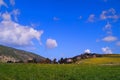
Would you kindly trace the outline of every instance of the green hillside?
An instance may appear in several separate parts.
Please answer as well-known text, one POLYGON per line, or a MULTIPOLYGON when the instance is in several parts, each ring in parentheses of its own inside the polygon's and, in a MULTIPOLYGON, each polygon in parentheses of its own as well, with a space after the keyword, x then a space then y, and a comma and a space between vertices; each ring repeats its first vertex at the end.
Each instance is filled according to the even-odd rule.
POLYGON ((20 50, 13 48, 1 45, 0 46, 0 62, 14 61, 12 62, 16 61, 20 61, 27 62, 27 60, 34 59, 36 59, 38 61, 45 60, 45 58, 36 54, 29 52, 21 50, 20 50))

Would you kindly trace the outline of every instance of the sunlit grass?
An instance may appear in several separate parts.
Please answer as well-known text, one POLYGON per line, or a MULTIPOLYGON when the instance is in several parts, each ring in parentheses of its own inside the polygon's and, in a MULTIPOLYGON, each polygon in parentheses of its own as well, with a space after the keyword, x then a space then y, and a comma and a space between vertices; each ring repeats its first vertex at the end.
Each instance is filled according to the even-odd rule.
POLYGON ((77 63, 88 64, 120 64, 120 57, 100 57, 98 58, 91 58, 78 61, 77 63))

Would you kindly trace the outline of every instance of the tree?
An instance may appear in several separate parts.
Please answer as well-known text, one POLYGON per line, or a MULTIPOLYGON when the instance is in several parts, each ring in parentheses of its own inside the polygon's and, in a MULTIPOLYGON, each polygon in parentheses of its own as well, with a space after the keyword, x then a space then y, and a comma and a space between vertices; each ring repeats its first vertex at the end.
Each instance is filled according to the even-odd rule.
POLYGON ((46 58, 45 63, 51 63, 51 60, 48 58, 46 58))
POLYGON ((57 64, 57 61, 56 60, 58 59, 54 58, 53 61, 54 64, 57 64))
POLYGON ((65 63, 64 62, 64 59, 62 57, 58 62, 61 64, 65 63))

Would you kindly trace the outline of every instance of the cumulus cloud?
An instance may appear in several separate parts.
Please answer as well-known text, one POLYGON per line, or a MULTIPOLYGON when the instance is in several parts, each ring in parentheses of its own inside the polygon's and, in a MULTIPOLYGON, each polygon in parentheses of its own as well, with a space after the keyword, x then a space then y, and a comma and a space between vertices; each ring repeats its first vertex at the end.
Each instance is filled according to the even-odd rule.
POLYGON ((10 3, 13 7, 15 5, 15 1, 14 0, 10 0, 10 3))
POLYGON ((117 40, 117 37, 113 36, 108 36, 104 38, 101 40, 108 42, 112 42, 117 40))
POLYGON ((57 47, 57 43, 56 40, 52 39, 47 39, 46 43, 46 47, 49 49, 57 47))
POLYGON ((92 52, 88 49, 87 49, 83 52, 86 53, 90 53, 92 52))
POLYGON ((24 46, 33 45, 33 44, 32 40, 35 39, 39 41, 40 41, 40 38, 43 33, 43 31, 39 31, 34 29, 29 26, 25 26, 20 24, 13 21, 12 21, 10 13, 6 12, 7 13, 3 13, 1 17, 2 19, 2 21, 0 21, 0 43, 13 45, 20 46, 24 46))
POLYGON ((94 22, 95 20, 95 16, 96 15, 93 14, 89 15, 88 20, 88 22, 94 22))
POLYGON ((114 8, 110 8, 109 10, 102 11, 101 16, 100 14, 100 19, 103 20, 111 19, 116 21, 116 19, 117 21, 120 17, 117 13, 116 15, 116 12, 114 8))
POLYGON ((119 41, 115 44, 118 46, 120 46, 120 41, 119 41))
POLYGON ((108 47, 103 47, 102 49, 103 53, 108 54, 112 54, 112 50, 108 47))
MULTIPOLYGON (((33 28, 30 26, 26 25, 22 25, 17 22, 14 22, 19 20, 17 18, 20 13, 19 9, 14 9, 11 11, 7 12, 7 7, 6 9, 5 7, 6 10, 0 11, 0 44, 14 46, 14 47, 18 46, 16 47, 30 46, 34 45, 33 39, 34 40, 39 41, 37 42, 41 44, 41 36, 43 33, 43 31, 41 30, 37 30, 33 28)), ((2 6, 9 7, 4 1, 6 0, 0 0, 0 7, 2 6)), ((14 6, 15 5, 15 1, 13 0, 8 0, 10 1, 10 5, 14 6)))
POLYGON ((0 7, 3 6, 7 7, 7 4, 3 1, 5 0, 0 0, 0 7))

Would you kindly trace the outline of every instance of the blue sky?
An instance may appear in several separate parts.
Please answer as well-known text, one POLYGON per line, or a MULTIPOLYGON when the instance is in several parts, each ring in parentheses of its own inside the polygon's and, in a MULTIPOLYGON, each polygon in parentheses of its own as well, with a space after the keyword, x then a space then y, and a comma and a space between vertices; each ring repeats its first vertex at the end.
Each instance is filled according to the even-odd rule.
POLYGON ((46 57, 53 59, 53 58, 70 57, 75 56, 85 52, 108 53, 110 54, 115 53, 120 53, 120 1, 118 0, 28 0, 0 0, 0 44, 10 46, 16 48, 25 50, 33 52, 45 57, 46 57))

